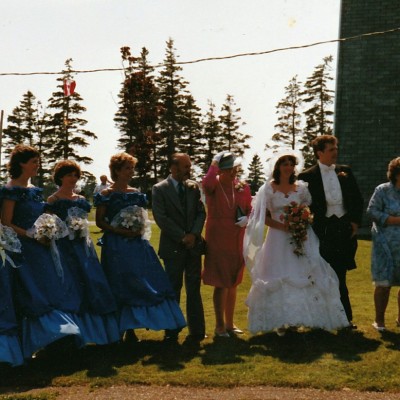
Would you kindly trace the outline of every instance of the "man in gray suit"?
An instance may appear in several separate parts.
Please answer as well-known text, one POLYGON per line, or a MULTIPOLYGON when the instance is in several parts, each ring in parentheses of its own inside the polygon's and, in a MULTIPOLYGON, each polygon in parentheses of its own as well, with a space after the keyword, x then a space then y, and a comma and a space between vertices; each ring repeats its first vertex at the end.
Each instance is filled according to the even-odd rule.
MULTIPOLYGON (((199 188, 197 183, 189 179, 191 170, 191 161, 189 155, 182 153, 174 153, 170 161, 170 174, 168 178, 153 186, 152 195, 152 209, 154 218, 161 231, 159 247, 159 255, 162 259, 171 283, 176 293, 177 300, 179 303, 184 275, 185 280, 187 321, 189 332, 188 340, 199 341, 203 340, 205 336, 205 324, 202 300, 200 291, 201 277, 201 256, 204 251, 204 244, 201 235, 206 215, 199 188)), ((166 331, 165 336, 166 340, 176 341, 179 332, 173 331, 166 331)))

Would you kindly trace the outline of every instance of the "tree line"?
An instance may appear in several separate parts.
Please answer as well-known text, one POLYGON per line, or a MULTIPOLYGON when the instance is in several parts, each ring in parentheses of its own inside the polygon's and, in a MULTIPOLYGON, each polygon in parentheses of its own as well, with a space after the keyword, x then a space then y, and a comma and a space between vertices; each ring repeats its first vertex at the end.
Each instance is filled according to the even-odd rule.
MULTIPOLYGON (((166 41, 165 57, 161 67, 157 70, 148 62, 149 52, 144 46, 139 55, 133 55, 130 48, 125 46, 120 49, 124 72, 124 76, 118 96, 118 109, 113 120, 119 132, 116 140, 117 148, 138 157, 137 172, 133 184, 148 193, 153 184, 167 175, 168 158, 176 151, 188 153, 197 167, 195 175, 199 176, 205 173, 214 155, 222 149, 231 151, 241 157, 249 147, 250 135, 243 131, 245 125, 240 116, 240 110, 232 94, 227 94, 224 102, 219 108, 210 99, 204 113, 200 108, 188 88, 189 84, 181 74, 182 69, 178 64, 173 39, 166 41)), ((51 172, 54 165, 59 159, 72 159, 83 165, 88 165, 94 160, 81 155, 81 150, 89 145, 88 139, 97 139, 96 134, 84 128, 88 122, 82 117, 86 109, 82 104, 83 100, 78 91, 66 96, 64 92, 64 81, 73 79, 72 59, 67 59, 63 70, 57 80, 56 90, 44 106, 30 90, 24 94, 20 103, 7 118, 7 126, 3 132, 3 151, 7 156, 16 144, 23 143, 35 146, 41 154, 40 166, 35 184, 41 187, 51 185, 51 172)), ((278 122, 275 126, 276 131, 265 148, 274 150, 282 145, 290 145, 293 149, 300 145, 307 161, 310 157, 309 142, 315 135, 332 132, 331 110, 329 106, 333 103, 332 93, 327 84, 333 78, 328 74, 333 57, 329 56, 315 70, 302 89, 296 75, 285 89, 285 96, 276 107, 278 122), (309 105, 301 115, 300 108, 305 104, 309 105), (305 124, 301 127, 303 119, 305 124)), ((254 193, 263 182, 263 162, 256 153, 248 167, 248 180, 254 193)), ((96 178, 83 167, 83 177, 86 185, 93 187, 96 178)))

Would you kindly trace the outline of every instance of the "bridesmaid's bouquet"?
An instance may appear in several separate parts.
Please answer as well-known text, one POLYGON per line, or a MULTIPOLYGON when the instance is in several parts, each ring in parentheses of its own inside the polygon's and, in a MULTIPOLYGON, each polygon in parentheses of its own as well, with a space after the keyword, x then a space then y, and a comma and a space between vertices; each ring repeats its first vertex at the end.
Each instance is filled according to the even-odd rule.
POLYGON ((111 226, 116 227, 120 227, 134 231, 139 232, 143 239, 150 240, 151 234, 151 229, 150 222, 147 211, 143 208, 136 205, 128 206, 123 209, 115 216, 111 222, 111 226))
POLYGON ((68 229, 66 225, 57 215, 44 213, 38 217, 33 226, 27 231, 27 235, 44 244, 50 244, 50 248, 51 254, 57 273, 63 281, 64 278, 64 274, 57 246, 56 245, 56 240, 60 239, 68 235, 68 229))
POLYGON ((68 229, 65 223, 56 215, 44 213, 38 217, 33 226, 30 230, 33 238, 39 241, 43 240, 48 241, 56 240, 64 237, 68 235, 68 229))
POLYGON ((76 238, 89 238, 88 218, 87 220, 88 215, 86 211, 78 207, 72 207, 68 209, 68 215, 65 221, 67 225, 69 239, 72 240, 76 238))
POLYGON ((313 216, 308 206, 304 204, 299 204, 293 201, 283 208, 284 213, 280 216, 280 220, 287 223, 291 237, 291 244, 294 244, 294 248, 293 252, 298 256, 304 255, 304 248, 303 244, 307 239, 307 228, 312 224, 313 220, 313 216))
POLYGON ((5 252, 6 251, 17 253, 21 253, 21 243, 19 239, 16 232, 11 228, 0 223, 0 254, 2 261, 3 266, 5 266, 5 262, 6 260, 10 263, 12 267, 16 268, 16 267, 13 261, 5 252))

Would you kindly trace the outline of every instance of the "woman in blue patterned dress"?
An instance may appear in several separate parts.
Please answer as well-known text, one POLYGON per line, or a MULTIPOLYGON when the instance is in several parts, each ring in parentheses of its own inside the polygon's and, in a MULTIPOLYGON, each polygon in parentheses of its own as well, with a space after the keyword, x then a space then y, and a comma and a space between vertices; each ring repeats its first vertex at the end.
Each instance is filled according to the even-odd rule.
POLYGON ((181 329, 186 325, 183 315, 175 298, 174 292, 153 248, 143 234, 147 213, 143 212, 146 205, 146 196, 128 185, 132 178, 137 159, 126 153, 119 153, 112 157, 109 165, 112 179, 114 183, 108 188, 95 196, 97 226, 105 232, 102 241, 101 262, 118 305, 120 330, 129 340, 135 340, 133 329, 140 328, 146 328, 155 330, 170 329, 181 329), (130 215, 125 212, 134 209, 141 215, 139 224, 130 229, 123 226, 129 226, 130 215))
MULTIPOLYGON (((375 309, 375 319, 373 326, 377 331, 385 331, 385 313, 389 298, 390 291, 392 286, 400 286, 400 157, 391 160, 388 166, 387 176, 390 181, 377 186, 370 200, 367 212, 373 220, 372 233, 372 242, 373 240, 371 266, 372 278, 375 285, 374 297, 375 309)), ((398 299, 398 316, 395 322, 396 326, 400 327, 400 290, 397 297, 398 299)))
POLYGON ((12 297, 12 291, 11 266, 9 262, 2 263, 0 258, 0 363, 6 363, 13 366, 17 366, 23 364, 23 359, 22 352, 18 335, 18 327, 12 297))
POLYGON ((23 355, 28 358, 51 343, 70 335, 80 338, 80 331, 76 319, 76 314, 80 308, 80 297, 76 286, 61 254, 57 267, 47 242, 41 238, 36 240, 32 236, 32 227, 37 219, 44 211, 44 203, 42 197, 42 190, 30 184, 30 178, 36 176, 39 165, 39 154, 35 148, 23 145, 17 145, 12 152, 8 166, 11 179, 1 190, 2 207, 1 212, 1 220, 3 224, 12 228, 17 233, 22 245, 22 254, 11 255, 18 267, 12 271, 15 275, 15 299, 18 312, 18 318, 21 323, 23 355))
POLYGON ((81 175, 81 169, 75 161, 69 160, 62 160, 55 165, 53 176, 54 182, 59 186, 59 190, 49 197, 47 209, 65 221, 71 234, 56 241, 58 249, 65 257, 77 283, 82 301, 79 313, 80 322, 79 324, 84 344, 94 343, 102 345, 118 341, 119 333, 116 315, 116 304, 91 240, 89 234, 87 215, 91 208, 89 202, 82 196, 73 192, 81 175))

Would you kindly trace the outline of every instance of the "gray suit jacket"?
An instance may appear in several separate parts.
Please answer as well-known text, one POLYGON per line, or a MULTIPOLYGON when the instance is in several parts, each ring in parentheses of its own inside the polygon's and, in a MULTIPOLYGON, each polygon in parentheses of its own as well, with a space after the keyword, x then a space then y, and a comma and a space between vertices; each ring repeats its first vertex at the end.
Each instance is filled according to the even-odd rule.
POLYGON ((152 187, 152 209, 154 218, 161 231, 159 249, 159 256, 164 259, 172 258, 177 256, 181 253, 187 251, 181 241, 186 233, 192 233, 196 235, 196 245, 190 252, 194 255, 200 255, 202 251, 202 245, 201 234, 204 224, 206 216, 205 209, 201 199, 199 187, 195 181, 189 180, 185 182, 186 193, 185 200, 186 207, 182 206, 176 189, 170 176, 152 187))

